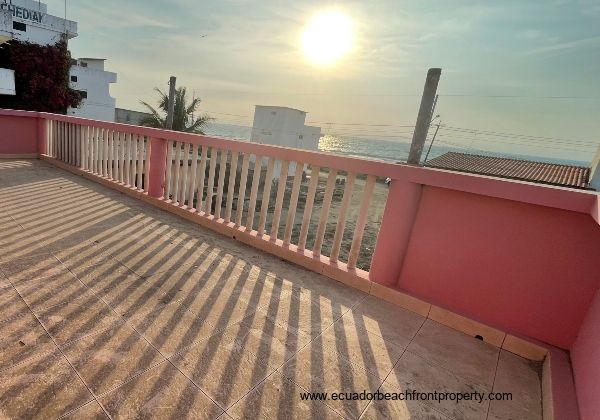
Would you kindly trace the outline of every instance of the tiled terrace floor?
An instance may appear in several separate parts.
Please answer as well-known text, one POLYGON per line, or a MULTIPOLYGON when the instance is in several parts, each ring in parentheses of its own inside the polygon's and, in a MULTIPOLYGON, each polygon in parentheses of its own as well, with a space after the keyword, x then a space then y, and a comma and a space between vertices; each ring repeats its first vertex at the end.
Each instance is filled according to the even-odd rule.
POLYGON ((541 419, 539 368, 514 355, 335 282, 218 235, 114 191, 55 168, 40 161, 3 160, 0 169, 0 418, 142 418, 314 418, 541 419), (513 402, 387 402, 345 401, 309 402, 300 400, 300 391, 377 391, 393 392, 410 389, 422 391, 482 391, 513 392, 513 402))

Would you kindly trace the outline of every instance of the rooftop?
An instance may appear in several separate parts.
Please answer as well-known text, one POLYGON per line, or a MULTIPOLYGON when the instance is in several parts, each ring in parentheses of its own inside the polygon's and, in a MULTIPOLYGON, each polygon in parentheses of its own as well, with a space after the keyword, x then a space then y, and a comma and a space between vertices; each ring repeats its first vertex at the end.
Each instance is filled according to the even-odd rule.
POLYGON ((0 307, 0 405, 3 418, 61 417, 70 418, 134 417, 183 418, 364 418, 493 419, 516 418, 542 419, 540 365, 350 287, 213 232, 116 191, 38 160, 0 159, 0 196, 18 198, 0 203, 0 307), (301 402, 300 392, 370 391, 397 392, 413 389, 423 392, 513 392, 513 401, 493 402, 351 401, 301 402))
POLYGON ((454 152, 449 152, 428 161, 425 166, 430 167, 486 175, 547 184, 575 188, 587 188, 590 176, 590 168, 577 166, 533 161, 501 157, 488 156, 454 152))
POLYGON ((600 193, 439 169, 388 163, 310 151, 36 112, 0 110, 0 359, 0 417, 239 418, 342 418, 593 419, 599 411, 600 283, 598 253, 600 246, 600 193), (447 400, 368 400, 374 391, 429 393, 447 400), (328 392, 328 398, 303 401, 301 392, 328 392), (484 401, 449 399, 481 391, 484 401), (488 392, 512 394, 510 400, 492 401, 488 392), (359 399, 333 398, 336 391, 359 399), (275 176, 276 164, 288 169, 275 176))

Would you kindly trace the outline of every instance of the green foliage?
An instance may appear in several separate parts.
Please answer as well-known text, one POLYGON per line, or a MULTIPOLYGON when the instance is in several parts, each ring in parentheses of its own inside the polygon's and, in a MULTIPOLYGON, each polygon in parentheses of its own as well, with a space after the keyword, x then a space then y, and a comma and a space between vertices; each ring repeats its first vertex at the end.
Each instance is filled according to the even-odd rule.
POLYGON ((77 107, 81 101, 80 95, 69 86, 70 77, 71 57, 66 41, 60 41, 54 45, 40 45, 16 40, 12 40, 0 45, 0 67, 15 70, 15 79, 16 95, 0 95, 0 107, 14 109, 60 113, 65 114, 69 107, 77 107))
MULTIPOLYGON (((206 115, 200 115, 196 117, 196 111, 201 102, 201 98, 192 98, 191 102, 188 104, 187 92, 185 87, 181 87, 176 90, 173 123, 172 130, 191 133, 204 134, 203 129, 212 118, 206 115)), ((141 121, 141 125, 156 128, 166 128, 166 117, 168 109, 168 96, 158 88, 154 88, 159 95, 158 110, 153 107, 146 102, 140 101, 148 110, 150 115, 141 121)))

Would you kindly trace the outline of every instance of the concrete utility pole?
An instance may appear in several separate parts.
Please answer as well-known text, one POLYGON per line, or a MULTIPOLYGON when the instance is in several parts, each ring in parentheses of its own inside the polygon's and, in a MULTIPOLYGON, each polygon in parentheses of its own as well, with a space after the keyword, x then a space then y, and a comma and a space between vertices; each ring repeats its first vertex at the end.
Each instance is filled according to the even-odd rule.
POLYGON ((428 71, 419 111, 408 160, 408 164, 415 165, 419 165, 426 138, 431 121, 433 105, 436 97, 437 88, 441 74, 441 68, 430 68, 428 71))
POLYGON ((176 84, 176 77, 172 76, 170 77, 169 86, 168 109, 166 123, 166 128, 171 130, 173 125, 174 109, 175 104, 176 84))

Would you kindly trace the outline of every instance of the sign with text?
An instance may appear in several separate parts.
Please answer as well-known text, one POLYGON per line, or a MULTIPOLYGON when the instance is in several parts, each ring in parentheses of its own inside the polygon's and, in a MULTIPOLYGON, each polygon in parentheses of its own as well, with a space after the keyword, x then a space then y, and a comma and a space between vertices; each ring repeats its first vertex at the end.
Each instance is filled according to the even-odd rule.
POLYGON ((13 4, 7 0, 0 0, 0 10, 6 10, 11 12, 14 18, 26 20, 38 23, 42 23, 42 20, 45 15, 43 12, 29 9, 19 6, 13 4))

